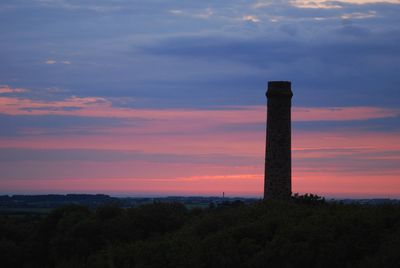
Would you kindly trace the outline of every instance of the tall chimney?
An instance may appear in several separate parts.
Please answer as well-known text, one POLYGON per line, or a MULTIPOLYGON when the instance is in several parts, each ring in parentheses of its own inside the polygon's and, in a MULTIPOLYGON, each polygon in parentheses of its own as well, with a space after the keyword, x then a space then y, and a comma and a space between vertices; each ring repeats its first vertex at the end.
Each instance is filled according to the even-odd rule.
POLYGON ((267 103, 267 129, 266 146, 265 169, 264 199, 288 199, 291 195, 291 99, 293 95, 291 88, 291 82, 287 81, 270 81, 268 84, 268 89, 266 95, 268 100, 267 103))

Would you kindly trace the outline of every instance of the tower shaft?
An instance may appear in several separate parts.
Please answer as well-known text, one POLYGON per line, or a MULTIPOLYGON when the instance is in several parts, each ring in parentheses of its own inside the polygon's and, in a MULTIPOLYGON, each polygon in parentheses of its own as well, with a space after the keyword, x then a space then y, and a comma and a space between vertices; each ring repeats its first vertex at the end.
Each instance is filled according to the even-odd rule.
POLYGON ((293 95, 291 88, 291 82, 285 81, 270 81, 268 84, 268 89, 266 95, 268 100, 267 103, 267 123, 266 146, 265 169, 264 199, 285 199, 290 198, 291 194, 291 99, 293 95))

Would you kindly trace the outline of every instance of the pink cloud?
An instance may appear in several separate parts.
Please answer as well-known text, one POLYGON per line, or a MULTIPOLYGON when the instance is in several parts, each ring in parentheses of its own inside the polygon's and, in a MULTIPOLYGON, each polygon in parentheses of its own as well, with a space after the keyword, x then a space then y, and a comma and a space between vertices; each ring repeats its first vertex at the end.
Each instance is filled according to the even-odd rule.
MULTIPOLYGON (((92 117, 118 118, 133 119, 162 120, 173 121, 222 123, 226 124, 233 123, 261 123, 265 122, 266 107, 262 106, 241 106, 221 107, 224 109, 214 110, 180 109, 143 109, 115 107, 110 100, 100 97, 79 97, 74 96, 60 101, 48 101, 14 97, 0 97, 0 113, 10 115, 58 115, 92 117)), ((295 107, 293 110, 293 121, 341 121, 364 120, 380 118, 395 117, 400 115, 400 109, 395 109, 372 107, 324 107, 320 108, 312 107, 307 108, 303 107, 295 107)), ((3 91, 11 91, 9 87, 4 87, 3 91)))
POLYGON ((21 88, 12 88, 6 85, 0 85, 0 94, 11 93, 24 93, 29 91, 29 90, 21 88))
MULTIPOLYGON (((41 128, 24 128, 24 136, 4 137, 0 138, 0 148, 63 149, 86 149, 133 150, 151 154, 205 155, 218 154, 251 157, 255 159, 254 164, 250 165, 245 163, 234 166, 228 163, 201 164, 197 163, 155 163, 150 161, 138 160, 103 163, 87 161, 69 161, 51 162, 29 161, 0 163, 3 178, 0 182, 0 189, 14 191, 21 189, 49 191, 81 191, 147 193, 162 192, 186 194, 199 194, 224 192, 261 195, 263 182, 263 170, 265 138, 265 131, 244 130, 235 132, 223 127, 232 124, 265 124, 266 108, 262 106, 225 107, 221 110, 171 109, 142 109, 115 107, 110 100, 98 97, 73 97, 58 101, 43 101, 13 97, 0 97, 0 113, 10 115, 59 115, 116 118, 125 119, 124 124, 116 127, 99 127, 90 135, 79 134, 80 131, 54 135, 41 128)), ((293 186, 295 192, 310 192, 324 194, 377 194, 400 195, 398 177, 400 168, 386 169, 377 165, 383 161, 398 161, 400 146, 398 142, 399 132, 367 132, 353 128, 352 130, 308 131, 293 131, 293 186)), ((399 116, 399 110, 374 107, 309 108, 295 107, 293 111, 293 120, 298 121, 338 121, 361 120, 399 116)))
MULTIPOLYGON (((22 191, 37 192, 86 192, 121 193, 133 195, 142 194, 160 194, 169 195, 173 194, 190 195, 221 195, 222 191, 229 195, 249 195, 261 197, 263 186, 263 176, 261 172, 258 174, 239 174, 235 175, 229 174, 221 176, 201 176, 154 179, 144 178, 71 178, 59 179, 55 178, 47 179, 30 179, 4 180, 0 181, 1 191, 18 192, 22 191)), ((330 197, 373 197, 396 198, 400 198, 400 186, 398 182, 398 176, 384 174, 380 176, 372 175, 352 175, 344 176, 342 174, 296 170, 293 175, 293 192, 304 193, 312 193, 330 197)))
POLYGON ((400 198, 400 185, 398 175, 392 174, 368 174, 368 172, 361 174, 345 174, 338 172, 320 172, 322 171, 317 172, 306 170, 296 169, 293 175, 293 191, 303 193, 310 192, 326 196, 337 197, 372 197, 395 198, 400 198))
POLYGON ((22 180, 11 182, 0 182, 2 191, 15 192, 21 192, 21 189, 29 189, 29 193, 41 193, 58 192, 67 193, 76 192, 95 193, 104 192, 113 194, 136 195, 198 195, 214 195, 221 196, 223 191, 228 196, 241 196, 245 195, 252 196, 260 196, 260 191, 254 191, 255 188, 261 189, 262 185, 260 179, 255 185, 244 180, 237 180, 232 182, 228 181, 211 181, 214 187, 210 188, 210 180, 207 184, 203 181, 189 183, 181 182, 177 183, 169 180, 163 180, 111 179, 105 179, 91 180, 83 179, 47 180, 41 179, 36 181, 28 180, 22 180), (124 185, 124 187, 119 186, 124 185))
MULTIPOLYGON (((251 156, 255 160, 251 166, 245 163, 233 166, 229 163, 220 162, 212 164, 186 163, 158 163, 140 160, 112 162, 70 161, 50 162, 31 161, 17 162, 3 162, 0 167, 3 176, 10 179, 0 181, 0 189, 16 189, 20 188, 54 191, 85 191, 139 193, 215 194, 221 192, 256 195, 261 196, 263 184, 264 133, 253 132, 237 133, 214 133, 193 135, 173 134, 165 136, 161 134, 153 135, 133 135, 119 129, 114 133, 98 134, 89 136, 81 135, 17 137, 0 140, 0 147, 5 148, 15 147, 24 148, 64 148, 134 150, 150 153, 171 153, 185 155, 197 154, 202 155, 217 153, 229 155, 251 156), (21 179, 25 186, 17 186, 21 179)), ((303 193, 308 192, 333 196, 400 196, 398 176, 400 167, 387 168, 385 161, 398 161, 400 147, 397 141, 400 133, 366 132, 355 130, 347 131, 309 131, 295 132, 293 136, 293 191, 303 193)))
POLYGON ((305 152, 308 150, 324 149, 324 153, 332 153, 335 149, 350 150, 374 150, 378 149, 387 151, 396 150, 400 150, 400 145, 397 141, 400 133, 394 132, 371 132, 373 131, 366 132, 362 130, 349 130, 345 131, 302 131, 293 134, 293 149, 294 153, 305 152))
POLYGON ((393 109, 374 107, 324 107, 320 108, 310 107, 312 108, 295 107, 293 111, 293 120, 296 121, 343 121, 364 120, 382 118, 395 117, 400 115, 400 109, 393 109))

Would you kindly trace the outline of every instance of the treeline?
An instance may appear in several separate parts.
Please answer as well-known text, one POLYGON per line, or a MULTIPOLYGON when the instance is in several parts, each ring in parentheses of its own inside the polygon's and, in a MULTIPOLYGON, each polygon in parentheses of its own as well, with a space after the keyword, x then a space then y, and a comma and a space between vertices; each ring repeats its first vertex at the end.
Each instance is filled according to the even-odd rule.
POLYGON ((122 207, 126 207, 139 206, 147 203, 160 202, 177 202, 185 204, 188 207, 205 207, 210 203, 214 203, 231 202, 239 200, 247 203, 251 203, 260 200, 256 198, 226 197, 222 197, 212 196, 208 197, 200 196, 191 196, 187 197, 181 196, 176 196, 158 197, 154 198, 150 197, 113 197, 103 194, 68 194, 64 195, 60 194, 49 194, 47 195, 0 195, 0 214, 6 214, 11 212, 14 208, 19 209, 17 214, 21 214, 21 211, 27 213, 35 213, 35 210, 28 211, 30 208, 41 209, 51 209, 70 204, 76 204, 94 208, 110 203, 117 203, 122 207))
POLYGON ((60 205, 75 203, 83 205, 92 207, 113 202, 119 202, 119 199, 102 194, 68 194, 64 195, 56 194, 50 194, 46 195, 0 195, 0 207, 11 208, 16 208, 20 207, 24 208, 35 207, 42 207, 40 208, 48 207, 52 208, 62 206, 60 205))
POLYGON ((328 267, 400 267, 400 207, 396 205, 367 206, 363 205, 347 205, 336 203, 325 203, 323 199, 313 196, 305 196, 287 202, 279 201, 259 202, 247 205, 239 201, 206 208, 189 210, 179 203, 155 203, 127 209, 111 204, 92 210, 82 206, 70 205, 56 209, 44 218, 31 216, 21 217, 0 217, 0 245, 1 267, 175 267, 328 267))

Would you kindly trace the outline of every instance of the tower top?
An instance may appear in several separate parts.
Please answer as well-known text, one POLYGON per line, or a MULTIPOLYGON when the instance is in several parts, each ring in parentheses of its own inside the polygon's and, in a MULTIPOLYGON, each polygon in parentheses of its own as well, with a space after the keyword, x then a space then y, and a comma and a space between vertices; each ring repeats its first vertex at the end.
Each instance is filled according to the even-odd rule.
POLYGON ((292 98, 293 94, 291 90, 291 82, 289 81, 269 81, 268 84, 268 90, 266 94, 267 98, 292 98))

